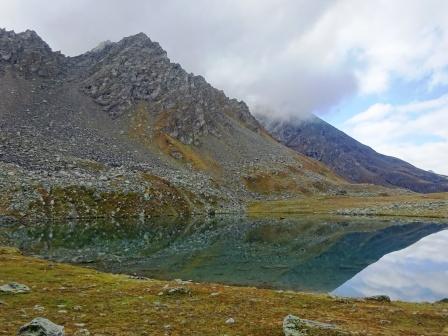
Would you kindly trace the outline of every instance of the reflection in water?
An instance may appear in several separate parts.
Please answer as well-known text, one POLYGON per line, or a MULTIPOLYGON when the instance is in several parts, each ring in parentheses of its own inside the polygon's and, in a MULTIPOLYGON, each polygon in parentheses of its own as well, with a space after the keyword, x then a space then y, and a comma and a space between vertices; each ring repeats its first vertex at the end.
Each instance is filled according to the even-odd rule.
POLYGON ((414 244, 402 250, 385 255, 377 262, 371 265, 334 291, 336 295, 360 297, 381 294, 389 295, 392 299, 408 301, 436 301, 448 297, 448 229, 428 236, 414 244))
POLYGON ((26 253, 58 261, 89 265, 101 270, 120 273, 135 274, 157 278, 170 279, 177 278, 245 285, 324 292, 332 291, 387 253, 407 247, 423 237, 446 228, 443 224, 369 218, 319 217, 295 217, 284 219, 249 219, 245 217, 231 217, 220 216, 212 218, 197 217, 189 219, 164 218, 142 222, 136 219, 120 221, 109 220, 33 223, 22 225, 0 226, 0 244, 7 244, 16 246, 26 253))

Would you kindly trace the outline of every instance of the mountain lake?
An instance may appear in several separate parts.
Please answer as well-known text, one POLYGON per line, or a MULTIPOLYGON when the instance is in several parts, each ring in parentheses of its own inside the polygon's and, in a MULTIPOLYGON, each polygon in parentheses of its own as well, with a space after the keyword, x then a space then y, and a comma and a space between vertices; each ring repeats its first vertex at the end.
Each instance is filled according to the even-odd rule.
POLYGON ((448 220, 431 220, 425 219, 322 216, 296 216, 253 218, 242 216, 220 216, 209 217, 137 219, 108 219, 11 223, 6 222, 0 223, 0 245, 16 246, 25 254, 55 261, 80 265, 108 272, 160 279, 177 279, 289 290, 329 293, 340 296, 360 297, 378 295, 389 295, 391 299, 416 302, 434 302, 448 297, 448 220))

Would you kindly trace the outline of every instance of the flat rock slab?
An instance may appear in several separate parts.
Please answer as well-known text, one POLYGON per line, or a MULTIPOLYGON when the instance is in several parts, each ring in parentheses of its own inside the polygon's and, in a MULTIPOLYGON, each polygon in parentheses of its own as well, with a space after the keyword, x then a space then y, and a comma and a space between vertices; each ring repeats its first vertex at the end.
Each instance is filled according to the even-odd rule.
POLYGON ((30 288, 28 286, 21 284, 13 282, 14 283, 11 283, 0 286, 0 293, 20 294, 30 292, 30 288))
POLYGON ((64 327, 56 324, 44 318, 39 317, 34 319, 29 323, 21 327, 18 332, 16 336, 63 336, 65 335, 64 331, 64 327))
POLYGON ((316 321, 303 319, 293 315, 287 315, 283 321, 283 331, 285 336, 304 336, 309 334, 308 331, 310 330, 314 330, 318 329, 323 330, 330 330, 334 331, 334 335, 342 335, 346 333, 338 329, 336 325, 324 323, 316 321))

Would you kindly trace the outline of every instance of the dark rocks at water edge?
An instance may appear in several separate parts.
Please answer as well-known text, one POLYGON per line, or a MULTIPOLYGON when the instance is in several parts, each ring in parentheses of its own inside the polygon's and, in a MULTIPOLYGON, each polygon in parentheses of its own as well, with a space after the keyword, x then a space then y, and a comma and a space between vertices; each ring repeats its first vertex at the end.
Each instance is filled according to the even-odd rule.
POLYGON ((63 336, 65 335, 64 331, 64 327, 56 324, 44 318, 39 317, 34 319, 29 323, 21 327, 18 332, 16 336, 63 336))
POLYGON ((0 293, 13 294, 21 294, 28 293, 30 292, 30 288, 28 286, 14 282, 13 282, 11 283, 10 283, 0 286, 0 293))

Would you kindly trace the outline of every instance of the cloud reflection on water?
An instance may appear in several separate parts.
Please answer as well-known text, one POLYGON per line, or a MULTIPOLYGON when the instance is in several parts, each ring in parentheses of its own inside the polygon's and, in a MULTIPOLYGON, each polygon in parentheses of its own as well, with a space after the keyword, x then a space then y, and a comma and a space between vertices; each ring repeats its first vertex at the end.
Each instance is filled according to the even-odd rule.
POLYGON ((448 229, 426 237, 405 249, 387 254, 375 263, 369 266, 334 291, 334 295, 359 297, 383 294, 388 295, 394 300, 415 301, 436 301, 448 297, 448 244, 448 229))

